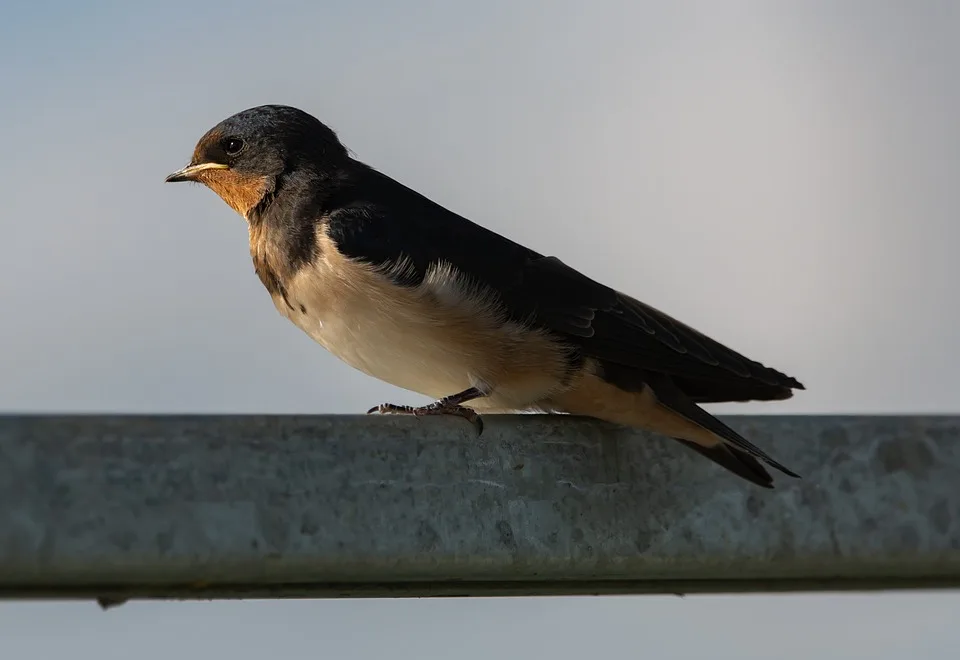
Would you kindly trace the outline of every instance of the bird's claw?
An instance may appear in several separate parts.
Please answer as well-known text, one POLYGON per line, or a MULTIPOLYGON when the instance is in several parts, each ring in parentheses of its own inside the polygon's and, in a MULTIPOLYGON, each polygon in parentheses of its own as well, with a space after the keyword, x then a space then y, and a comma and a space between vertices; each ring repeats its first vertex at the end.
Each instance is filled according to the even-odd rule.
POLYGON ((478 437, 483 431, 483 422, 480 415, 472 409, 459 405, 446 403, 442 400, 421 407, 417 407, 385 403, 375 406, 368 410, 366 414, 404 414, 419 417, 423 416, 446 415, 460 417, 468 421, 476 428, 478 437))
POLYGON ((375 413, 380 414, 415 414, 415 409, 411 406, 406 406, 387 403, 383 403, 368 409, 367 414, 371 414, 375 413))

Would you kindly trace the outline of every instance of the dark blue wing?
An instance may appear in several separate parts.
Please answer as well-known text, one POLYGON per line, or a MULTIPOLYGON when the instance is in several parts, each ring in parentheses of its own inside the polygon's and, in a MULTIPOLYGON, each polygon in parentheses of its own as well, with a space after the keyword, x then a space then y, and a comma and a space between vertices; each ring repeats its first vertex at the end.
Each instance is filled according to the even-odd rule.
POLYGON ((628 386, 631 379, 641 382, 645 371, 667 374, 694 402, 758 399, 781 399, 790 396, 790 388, 803 388, 795 379, 747 358, 664 313, 589 278, 554 257, 541 255, 446 209, 413 190, 364 165, 353 185, 342 190, 328 207, 326 218, 328 234, 346 256, 388 268, 404 259, 411 266, 396 277, 399 285, 417 286, 433 264, 444 261, 497 294, 510 318, 549 330, 561 340, 577 347, 582 355, 598 360, 611 377, 628 386))

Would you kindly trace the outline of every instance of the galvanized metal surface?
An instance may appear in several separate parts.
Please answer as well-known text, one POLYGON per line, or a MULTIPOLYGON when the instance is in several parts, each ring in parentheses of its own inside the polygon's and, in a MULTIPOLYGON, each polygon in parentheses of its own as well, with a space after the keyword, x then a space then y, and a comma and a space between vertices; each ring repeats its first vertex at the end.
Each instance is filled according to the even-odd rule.
POLYGON ((735 477, 672 441, 578 418, 534 416, 485 417, 486 429, 480 439, 463 420, 441 418, 196 416, 48 417, 0 416, 0 597, 193 597, 616 593, 853 589, 957 586, 960 581, 960 417, 726 417, 728 422, 804 477, 801 481, 778 477, 776 491, 762 490, 735 477))

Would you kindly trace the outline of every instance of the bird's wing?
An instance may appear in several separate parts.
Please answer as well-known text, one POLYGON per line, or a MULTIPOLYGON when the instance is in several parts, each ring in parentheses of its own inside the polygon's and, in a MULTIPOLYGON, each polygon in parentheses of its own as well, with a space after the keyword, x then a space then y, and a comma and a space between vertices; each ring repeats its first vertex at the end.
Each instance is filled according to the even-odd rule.
POLYGON ((336 209, 328 217, 328 233, 347 256, 389 268, 405 261, 409 267, 394 271, 399 285, 418 285, 431 267, 446 261, 461 273, 496 293, 511 318, 532 323, 577 346, 584 355, 595 359, 623 382, 649 371, 669 376, 693 402, 788 398, 791 388, 803 389, 799 381, 746 357, 652 307, 593 280, 554 257, 539 254, 457 215, 373 169, 366 169, 360 185, 342 195, 336 209))

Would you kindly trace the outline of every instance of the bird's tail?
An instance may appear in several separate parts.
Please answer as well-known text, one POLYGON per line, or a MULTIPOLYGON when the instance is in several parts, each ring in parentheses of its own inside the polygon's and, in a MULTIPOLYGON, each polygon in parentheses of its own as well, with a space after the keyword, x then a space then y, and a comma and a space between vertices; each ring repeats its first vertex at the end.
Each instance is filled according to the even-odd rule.
POLYGON ((668 377, 651 375, 641 390, 636 392, 624 390, 592 374, 583 376, 575 386, 555 399, 557 404, 569 413, 594 417, 615 423, 645 429, 671 437, 737 475, 761 487, 773 488, 773 480, 761 461, 787 475, 798 478, 799 476, 778 462, 685 396, 668 377))
POLYGON ((770 474, 756 458, 745 452, 724 443, 719 443, 710 447, 682 438, 673 438, 677 441, 718 464, 733 473, 757 485, 766 488, 773 488, 773 480, 770 474))

